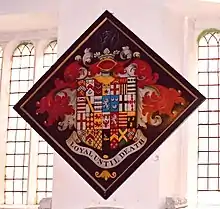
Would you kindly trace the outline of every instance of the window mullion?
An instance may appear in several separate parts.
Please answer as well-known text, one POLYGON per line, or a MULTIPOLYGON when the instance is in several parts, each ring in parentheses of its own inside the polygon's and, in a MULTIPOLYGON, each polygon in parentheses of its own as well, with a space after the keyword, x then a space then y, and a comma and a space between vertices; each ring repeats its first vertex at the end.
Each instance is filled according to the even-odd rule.
MULTIPOLYGON (((39 187, 37 191, 37 203, 39 203, 42 198, 47 197, 51 197, 52 193, 52 188, 53 168, 53 154, 54 152, 52 148, 47 143, 43 138, 39 142, 39 146, 38 157, 39 161, 38 162, 38 174, 37 179, 38 187, 39 187)), ((44 47, 42 51, 44 51, 43 57, 42 62, 43 60, 43 68, 41 68, 42 72, 39 71, 40 73, 39 77, 43 75, 51 66, 57 59, 57 41, 55 40, 56 41, 51 41, 48 45, 48 41, 46 47, 44 47)))
POLYGON ((37 181, 36 183, 37 175, 37 171, 38 151, 38 142, 39 136, 32 128, 31 130, 31 141, 30 146, 29 163, 29 167, 28 184, 28 205, 31 205, 36 203, 36 193, 37 181))
MULTIPOLYGON (((31 136, 30 153, 29 166, 28 193, 28 203, 29 205, 36 204, 36 199, 37 199, 36 195, 37 187, 37 175, 38 153, 38 144, 40 137, 37 133, 37 132, 32 129, 31 130, 31 136)), ((42 62, 43 52, 41 45, 41 41, 35 41, 35 55, 34 74, 34 82, 35 82, 39 79, 39 75, 42 70, 43 66, 42 62)))
POLYGON ((6 154, 7 129, 8 121, 8 114, 9 96, 10 76, 11 60, 12 54, 11 45, 14 45, 10 43, 5 47, 3 54, 2 76, 1 84, 1 88, 0 89, 2 89, 0 96, 0 116, 1 114, 0 121, 0 125, 1 123, 0 130, 0 180, 0 185, 2 185, 0 188, 0 205, 5 203, 4 202, 4 187, 5 181, 4 183, 5 175, 6 154))

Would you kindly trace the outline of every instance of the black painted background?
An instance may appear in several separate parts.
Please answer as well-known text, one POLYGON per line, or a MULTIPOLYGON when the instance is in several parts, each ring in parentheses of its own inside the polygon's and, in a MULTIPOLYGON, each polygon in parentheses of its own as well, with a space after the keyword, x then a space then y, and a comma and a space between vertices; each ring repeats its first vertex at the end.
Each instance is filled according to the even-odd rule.
MULTIPOLYGON (((202 95, 170 66, 151 49, 147 46, 121 23, 107 11, 106 11, 64 54, 51 68, 17 104, 16 103, 15 109, 55 150, 58 153, 81 175, 102 197, 106 199, 131 175, 141 163, 145 161, 158 147, 177 127, 204 99, 202 95), (120 50, 124 46, 129 46, 132 52, 141 52, 141 58, 147 61, 151 65, 153 72, 157 72, 159 75, 159 79, 158 84, 177 89, 182 91, 182 95, 187 101, 189 106, 193 102, 195 103, 180 117, 175 122, 152 146, 147 149, 148 145, 168 126, 153 127, 149 126, 147 130, 143 129, 144 134, 147 136, 148 140, 146 146, 142 149, 126 158, 119 166, 109 170, 110 174, 115 171, 118 177, 140 154, 143 154, 141 158, 119 179, 110 179, 106 181, 103 179, 97 179, 94 175, 96 171, 103 171, 94 164, 86 157, 74 154, 67 146, 65 140, 69 137, 73 130, 69 130, 62 132, 58 131, 56 125, 49 127, 45 127, 43 123, 47 116, 46 114, 40 115, 36 115, 36 102, 48 94, 51 89, 54 88, 54 80, 57 78, 63 79, 63 73, 66 67, 74 60, 76 55, 83 55, 85 48, 91 48, 92 53, 98 51, 102 53, 105 48, 109 48, 111 52, 114 50, 120 50), (112 25, 111 21, 106 21, 76 52, 73 56, 68 59, 60 68, 34 95, 26 104, 24 108, 46 132, 50 133, 57 142, 77 161, 101 184, 106 188, 114 182, 114 185, 105 192, 90 179, 70 158, 70 157, 62 152, 58 146, 56 146, 52 139, 48 138, 44 132, 37 126, 35 122, 26 115, 20 107, 43 81, 47 78, 68 55, 71 52, 75 49, 82 40, 106 17, 113 22, 130 37, 136 42, 156 60, 178 79, 182 83, 187 87, 185 89, 178 83, 143 52, 120 31, 112 25), (186 90, 189 89, 199 98, 197 99, 186 90)), ((166 117, 163 118, 166 122, 166 117)), ((116 56, 118 60, 120 59, 116 56)))

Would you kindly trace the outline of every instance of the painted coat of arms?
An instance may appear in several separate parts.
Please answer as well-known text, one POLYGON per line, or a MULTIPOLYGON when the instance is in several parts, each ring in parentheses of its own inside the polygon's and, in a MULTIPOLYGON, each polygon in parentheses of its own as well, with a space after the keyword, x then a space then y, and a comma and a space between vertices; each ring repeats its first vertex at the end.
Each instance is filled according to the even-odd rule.
POLYGON ((111 14, 106 10, 96 21, 59 59, 51 68, 15 106, 18 113, 73 167, 103 198, 107 199, 161 144, 178 126, 186 117, 202 103, 204 97, 178 73, 128 29, 111 14))

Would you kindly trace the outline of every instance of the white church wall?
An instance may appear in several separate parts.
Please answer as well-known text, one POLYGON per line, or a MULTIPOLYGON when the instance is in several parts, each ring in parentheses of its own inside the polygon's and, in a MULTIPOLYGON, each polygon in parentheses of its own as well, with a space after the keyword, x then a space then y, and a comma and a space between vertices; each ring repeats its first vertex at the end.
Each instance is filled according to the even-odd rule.
MULTIPOLYGON (((156 209, 161 208, 165 203, 166 196, 180 195, 179 173, 180 149, 181 131, 177 130, 129 179, 106 201, 102 200, 70 167, 57 155, 55 157, 54 178, 53 199, 53 208, 56 209, 63 207, 67 209, 74 207, 79 209, 91 206, 112 206, 123 207, 127 209, 140 208, 147 208, 156 209), (63 178, 58 182, 55 180, 63 178)), ((139 4, 130 4, 130 7, 124 7, 126 1, 113 1, 107 5, 102 1, 96 1, 96 4, 86 1, 81 1, 77 3, 77 10, 73 15, 71 12, 71 6, 66 8, 65 4, 72 5, 68 0, 63 5, 61 4, 59 28, 58 31, 58 49, 61 54, 68 48, 75 38, 78 38, 87 27, 106 9, 110 11, 143 40, 170 64, 181 72, 182 68, 184 18, 174 13, 171 13, 164 8, 161 2, 157 1, 153 3, 148 1, 139 1, 139 4), (65 21, 70 18, 72 21, 65 21)))
MULTIPOLYGON (((165 198, 168 197, 175 197, 177 196, 183 198, 185 197, 185 191, 181 191, 181 181, 184 181, 186 179, 181 179, 181 161, 182 151, 183 147, 181 147, 182 138, 183 124, 181 124, 179 128, 164 142, 160 148, 160 153, 159 192, 159 208, 164 208, 165 198)), ((181 74, 183 75, 183 58, 184 50, 183 46, 184 42, 184 16, 166 9, 164 10, 163 27, 164 25, 163 34, 163 40, 161 44, 164 43, 163 45, 164 55, 161 56, 173 67, 181 74)))
POLYGON ((57 12, 58 8, 58 0, 46 0, 48 1, 41 0, 35 1, 31 0, 31 1, 26 0, 22 0, 18 1, 11 0, 3 1, 5 0, 0 0, 0 4, 1 6, 0 11, 0 15, 11 14, 9 15, 13 14, 36 13, 44 13, 44 12, 48 13, 53 12, 57 12))

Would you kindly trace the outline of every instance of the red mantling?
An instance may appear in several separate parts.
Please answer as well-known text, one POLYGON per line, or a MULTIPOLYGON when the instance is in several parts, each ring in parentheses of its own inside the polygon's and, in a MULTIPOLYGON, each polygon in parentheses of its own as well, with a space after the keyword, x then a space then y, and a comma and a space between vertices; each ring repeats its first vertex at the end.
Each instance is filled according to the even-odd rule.
POLYGON ((142 103, 142 114, 147 116, 148 123, 150 119, 149 117, 151 117, 153 113, 157 112, 160 114, 164 114, 169 116, 170 117, 175 117, 175 115, 173 111, 175 104, 179 104, 184 105, 185 103, 185 99, 181 96, 181 92, 178 91, 172 88, 168 88, 160 85, 153 85, 150 87, 156 90, 150 94, 147 92, 143 98, 142 103))
POLYGON ((131 62, 136 66, 135 75, 136 75, 138 80, 137 84, 139 88, 144 88, 144 86, 155 84, 158 80, 159 78, 159 74, 157 73, 152 73, 152 69, 150 65, 146 62, 140 59, 135 59, 135 60, 131 62))
POLYGON ((56 79, 55 82, 55 88, 46 96, 36 103, 36 106, 39 108, 36 110, 36 114, 42 113, 41 114, 46 112, 48 115, 47 119, 44 123, 48 126, 52 125, 55 122, 59 120, 63 120, 65 115, 73 114, 76 112, 75 111, 70 103, 70 98, 65 91, 61 90, 68 89, 75 89, 75 83, 66 83, 62 80, 56 79))

